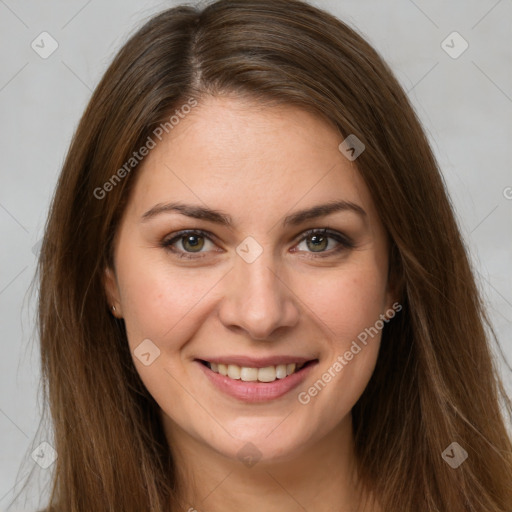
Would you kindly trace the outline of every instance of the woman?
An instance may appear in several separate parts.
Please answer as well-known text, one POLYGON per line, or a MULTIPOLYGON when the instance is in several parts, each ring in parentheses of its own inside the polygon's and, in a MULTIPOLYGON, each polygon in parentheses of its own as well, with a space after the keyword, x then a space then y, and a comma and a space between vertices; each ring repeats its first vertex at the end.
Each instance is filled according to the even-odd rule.
POLYGON ((55 471, 49 511, 281 510, 349 511, 470 511, 503 512, 512 510, 512 446, 499 405, 511 409, 491 358, 485 326, 487 321, 444 185, 427 140, 403 90, 376 52, 356 33, 331 15, 297 0, 221 0, 201 9, 178 7, 162 12, 141 28, 121 50, 96 89, 77 130, 58 183, 41 252, 39 316, 43 375, 55 433, 55 471))

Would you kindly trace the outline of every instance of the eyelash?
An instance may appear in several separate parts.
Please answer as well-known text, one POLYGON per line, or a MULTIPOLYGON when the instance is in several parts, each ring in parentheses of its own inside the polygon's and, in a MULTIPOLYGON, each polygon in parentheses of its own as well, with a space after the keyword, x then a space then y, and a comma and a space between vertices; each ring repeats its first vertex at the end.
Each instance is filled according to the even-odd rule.
MULTIPOLYGON (((307 230, 298 241, 296 245, 302 242, 313 235, 322 235, 335 240, 339 243, 338 247, 329 251, 316 253, 311 252, 307 257, 312 259, 329 257, 342 251, 347 249, 351 249, 355 247, 354 243, 347 237, 338 232, 329 230, 328 228, 318 229, 307 230)), ((161 246, 165 249, 171 252, 180 258, 194 260, 200 259, 206 256, 190 256, 193 254, 204 254, 202 253, 194 253, 179 251, 172 247, 173 244, 188 235, 197 235, 205 238, 213 242, 211 235, 205 231, 197 229, 198 230, 184 230, 179 232, 171 238, 162 242, 161 246)))

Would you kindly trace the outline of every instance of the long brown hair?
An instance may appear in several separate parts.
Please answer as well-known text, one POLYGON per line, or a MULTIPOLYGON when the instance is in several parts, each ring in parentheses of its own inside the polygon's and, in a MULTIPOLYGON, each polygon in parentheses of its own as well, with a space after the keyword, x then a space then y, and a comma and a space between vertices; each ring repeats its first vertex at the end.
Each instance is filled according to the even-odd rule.
POLYGON ((200 102, 203 95, 237 94, 271 104, 291 104, 323 116, 343 137, 354 133, 367 147, 355 162, 368 187, 391 240, 390 271, 401 285, 402 312, 385 327, 376 370, 352 413, 360 476, 375 494, 384 511, 440 511, 509 512, 512 508, 512 445, 500 407, 512 411, 491 356, 490 342, 493 338, 440 172, 419 122, 406 95, 387 66, 363 38, 337 18, 298 0, 220 0, 201 9, 185 6, 169 9, 149 20, 120 50, 96 89, 81 120, 64 164, 52 203, 39 260, 40 295, 38 316, 44 390, 54 427, 55 464, 50 508, 58 512, 167 511, 178 495, 174 464, 158 416, 158 406, 141 382, 130 356, 123 322, 110 315, 103 285, 103 270, 112 264, 112 243, 138 169, 134 166, 99 199, 97 193, 175 110, 192 98, 200 102), (443 460, 442 453, 454 441, 468 452, 468 459, 455 470, 443 460))

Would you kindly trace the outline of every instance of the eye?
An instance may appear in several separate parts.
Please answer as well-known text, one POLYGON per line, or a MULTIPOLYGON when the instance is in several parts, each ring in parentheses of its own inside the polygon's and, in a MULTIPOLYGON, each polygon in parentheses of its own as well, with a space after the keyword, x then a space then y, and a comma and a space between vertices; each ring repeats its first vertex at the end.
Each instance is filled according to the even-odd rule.
POLYGON ((208 251, 202 251, 203 248, 208 248, 208 243, 214 246, 209 234, 201 230, 186 230, 178 233, 173 238, 162 241, 162 246, 174 253, 180 258, 197 259, 205 256, 192 256, 194 254, 208 251))
POLYGON ((326 257, 354 247, 354 243, 346 236, 338 232, 324 228, 322 229, 312 229, 303 234, 297 247, 298 250, 304 250, 310 253, 309 257, 326 257), (301 244, 306 249, 300 249, 301 244), (335 240, 334 244, 329 242, 335 240))
MULTIPOLYGON (((323 257, 331 256, 340 252, 354 247, 354 243, 347 237, 341 233, 324 228, 325 229, 313 229, 303 233, 298 245, 291 252, 307 252, 310 258, 323 257), (305 249, 299 248, 304 243, 305 249), (334 244, 330 243, 334 240, 334 244)), ((211 244, 210 250, 215 250, 215 244, 212 240, 213 235, 201 230, 185 230, 179 232, 169 239, 163 241, 160 246, 170 251, 180 258, 191 259, 197 259, 205 257, 208 250, 208 244, 211 244)))

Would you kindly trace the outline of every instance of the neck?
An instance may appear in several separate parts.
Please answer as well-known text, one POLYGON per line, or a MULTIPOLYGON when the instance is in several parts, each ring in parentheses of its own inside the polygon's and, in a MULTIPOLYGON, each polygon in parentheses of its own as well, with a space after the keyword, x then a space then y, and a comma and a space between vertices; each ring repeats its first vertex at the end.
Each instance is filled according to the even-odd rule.
POLYGON ((352 424, 350 415, 332 431, 316 442, 305 447, 298 453, 272 460, 262 459, 249 467, 237 459, 228 458, 190 436, 164 415, 164 425, 178 473, 179 502, 183 511, 236 512, 243 510, 247 512, 292 512, 310 510, 317 512, 364 512, 376 509, 367 508, 363 511, 360 505, 362 494, 357 482, 352 424))

